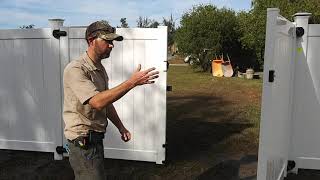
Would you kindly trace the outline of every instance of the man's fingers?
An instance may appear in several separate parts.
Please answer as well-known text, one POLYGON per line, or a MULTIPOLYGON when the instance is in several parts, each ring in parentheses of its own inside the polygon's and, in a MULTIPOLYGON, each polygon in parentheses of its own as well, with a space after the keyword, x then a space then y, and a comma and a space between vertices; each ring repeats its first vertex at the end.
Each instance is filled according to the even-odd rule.
POLYGON ((159 71, 155 71, 147 74, 149 76, 153 76, 159 74, 159 71))
POLYGON ((149 80, 144 83, 146 84, 152 84, 156 82, 154 81, 149 81, 149 80))
POLYGON ((153 67, 151 68, 150 68, 146 70, 144 70, 144 73, 148 74, 150 72, 155 70, 157 68, 153 67))
POLYGON ((123 132, 121 139, 122 137, 122 140, 126 142, 130 140, 131 139, 131 135, 130 132, 125 132, 124 134, 123 132))
POLYGON ((123 136, 122 137, 123 141, 127 141, 127 137, 125 133, 121 135, 123 136))
POLYGON ((155 79, 159 77, 160 76, 156 75, 154 76, 149 76, 148 80, 150 80, 155 79))
POLYGON ((127 136, 128 142, 131 138, 131 134, 129 133, 127 133, 127 136))
POLYGON ((136 72, 138 72, 140 71, 144 74, 148 74, 148 73, 152 74, 150 73, 151 71, 153 76, 155 72, 155 74, 156 74, 160 73, 158 72, 160 71, 152 72, 153 71, 157 68, 153 67, 143 71, 141 71, 141 64, 139 64, 137 69, 136 72))
POLYGON ((136 70, 136 72, 139 72, 141 69, 141 64, 139 64, 136 70))
POLYGON ((129 133, 125 133, 125 140, 126 142, 130 140, 130 134, 129 133))

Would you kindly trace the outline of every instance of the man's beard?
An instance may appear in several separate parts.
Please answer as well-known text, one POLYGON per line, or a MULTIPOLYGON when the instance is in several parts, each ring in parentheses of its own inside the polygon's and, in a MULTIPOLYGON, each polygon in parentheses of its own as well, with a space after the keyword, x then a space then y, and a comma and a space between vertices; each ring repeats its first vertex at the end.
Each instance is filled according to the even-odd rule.
POLYGON ((105 52, 107 53, 102 53, 96 50, 96 54, 98 55, 99 59, 103 59, 111 57, 110 56, 111 51, 105 52))
POLYGON ((110 56, 110 52, 103 54, 100 55, 100 59, 103 59, 111 57, 110 56))

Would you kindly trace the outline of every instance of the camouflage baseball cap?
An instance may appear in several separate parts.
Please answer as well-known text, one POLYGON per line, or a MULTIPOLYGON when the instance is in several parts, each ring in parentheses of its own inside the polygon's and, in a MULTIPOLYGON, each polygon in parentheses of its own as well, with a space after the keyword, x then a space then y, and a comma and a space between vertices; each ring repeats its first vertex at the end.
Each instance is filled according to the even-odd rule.
POLYGON ((122 41, 123 39, 123 37, 115 33, 115 28, 109 25, 107 22, 103 21, 96 21, 88 26, 86 30, 86 39, 88 40, 89 37, 98 37, 107 40, 111 40, 122 41))

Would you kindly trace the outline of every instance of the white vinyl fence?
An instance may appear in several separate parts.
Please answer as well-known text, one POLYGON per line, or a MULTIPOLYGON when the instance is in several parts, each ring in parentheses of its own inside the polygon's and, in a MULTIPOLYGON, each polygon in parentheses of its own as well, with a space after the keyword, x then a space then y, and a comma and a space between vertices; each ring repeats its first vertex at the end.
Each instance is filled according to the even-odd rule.
MULTIPOLYGON (((61 159, 63 155, 56 153, 56 148, 62 146, 67 142, 63 135, 62 104, 62 73, 66 64, 84 52, 87 46, 84 36, 86 27, 62 27, 63 21, 53 20, 50 28, 38 29, 28 29, 0 30, 0 141, 0 149, 8 149, 53 152, 55 159, 61 159), (62 36, 53 37, 53 30, 62 36)), ((104 142, 105 148, 105 157, 109 158, 148 161, 162 164, 165 159, 166 123, 166 91, 167 71, 166 67, 167 53, 167 27, 157 28, 129 28, 117 29, 117 33, 124 37, 124 41, 114 43, 115 47, 111 53, 111 57, 102 61, 110 78, 109 87, 114 87, 129 78, 140 63, 143 69, 151 67, 156 67, 160 74, 155 84, 151 85, 138 87, 128 93, 120 100, 114 103, 120 117, 125 125, 132 133, 132 140, 126 143, 121 140, 118 131, 110 121, 104 142)))
POLYGON ((262 109, 260 132, 259 159, 258 166, 258 180, 279 180, 286 176, 288 170, 295 172, 300 168, 307 169, 320 169, 320 133, 319 129, 320 125, 320 60, 320 53, 319 49, 320 45, 320 25, 316 24, 308 24, 308 20, 311 14, 307 13, 299 13, 295 15, 295 22, 292 23, 281 16, 279 9, 268 9, 266 37, 264 75, 263 86, 262 109))

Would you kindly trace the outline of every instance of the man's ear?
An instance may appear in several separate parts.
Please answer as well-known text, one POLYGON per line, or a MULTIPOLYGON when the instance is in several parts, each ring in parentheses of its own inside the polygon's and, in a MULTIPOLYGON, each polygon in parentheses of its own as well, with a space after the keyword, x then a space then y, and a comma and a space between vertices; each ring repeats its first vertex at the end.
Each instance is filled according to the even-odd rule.
POLYGON ((87 41, 88 41, 89 46, 92 45, 93 42, 95 38, 93 37, 89 37, 87 41))

